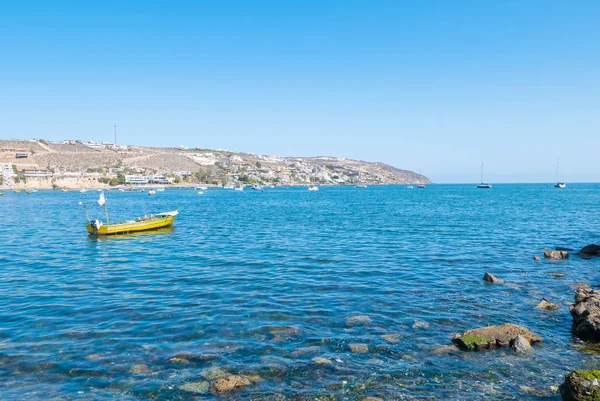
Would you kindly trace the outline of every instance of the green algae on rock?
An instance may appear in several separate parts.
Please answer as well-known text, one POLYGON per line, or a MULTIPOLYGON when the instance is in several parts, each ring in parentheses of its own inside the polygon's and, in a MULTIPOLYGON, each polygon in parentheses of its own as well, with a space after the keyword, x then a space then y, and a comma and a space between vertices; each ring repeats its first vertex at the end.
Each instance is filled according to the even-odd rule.
POLYGON ((565 382, 560 387, 560 392, 564 401, 600 401, 600 370, 580 370, 570 373, 565 378, 565 382))

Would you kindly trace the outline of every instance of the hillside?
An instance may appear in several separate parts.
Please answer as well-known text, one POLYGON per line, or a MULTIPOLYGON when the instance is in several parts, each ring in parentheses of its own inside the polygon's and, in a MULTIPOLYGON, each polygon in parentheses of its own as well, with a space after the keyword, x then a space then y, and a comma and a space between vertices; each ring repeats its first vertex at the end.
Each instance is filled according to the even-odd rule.
POLYGON ((361 161, 335 157, 282 157, 233 152, 221 150, 149 147, 139 146, 114 146, 109 144, 85 143, 73 141, 58 143, 42 141, 14 141, 0 140, 0 164, 13 164, 19 173, 32 175, 32 170, 37 170, 39 175, 47 175, 46 180, 56 181, 68 177, 87 177, 89 182, 118 177, 128 174, 148 174, 163 173, 181 184, 203 182, 215 185, 240 182, 280 185, 304 185, 315 182, 324 185, 350 185, 358 183, 375 184, 406 184, 431 183, 428 178, 410 171, 402 170, 386 164, 361 161))

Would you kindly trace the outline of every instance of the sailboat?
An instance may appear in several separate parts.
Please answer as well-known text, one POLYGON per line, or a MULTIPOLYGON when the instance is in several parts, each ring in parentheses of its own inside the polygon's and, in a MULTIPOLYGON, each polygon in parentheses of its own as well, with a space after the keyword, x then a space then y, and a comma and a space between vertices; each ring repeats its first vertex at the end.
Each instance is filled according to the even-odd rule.
POLYGON ((477 188, 484 189, 491 189, 492 187, 491 185, 483 182, 483 164, 482 162, 481 169, 481 182, 478 186, 477 184, 477 188))
POLYGON ((564 182, 560 182, 558 176, 559 178, 559 160, 557 159, 556 171, 555 178, 556 180, 556 184, 553 186, 556 188, 566 188, 566 184, 564 182))

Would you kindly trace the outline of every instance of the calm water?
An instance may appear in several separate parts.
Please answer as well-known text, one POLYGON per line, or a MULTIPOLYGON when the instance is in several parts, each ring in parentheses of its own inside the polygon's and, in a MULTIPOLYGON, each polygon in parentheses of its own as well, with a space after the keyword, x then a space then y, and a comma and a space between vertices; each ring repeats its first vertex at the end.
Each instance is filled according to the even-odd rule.
MULTIPOLYGON (((6 193, 0 200, 0 399, 128 400, 213 399, 219 397, 180 389, 187 383, 203 381, 208 368, 218 367, 227 372, 261 376, 261 381, 226 397, 237 399, 361 399, 367 396, 404 400, 560 399, 549 387, 561 383, 565 373, 575 368, 600 367, 600 359, 571 336, 568 306, 574 296, 573 283, 583 282, 596 286, 600 261, 572 258, 565 262, 534 262, 531 257, 545 247, 580 247, 600 240, 600 185, 572 185, 564 191, 541 185, 497 185, 491 190, 478 190, 472 186, 430 186, 423 190, 402 187, 324 188, 315 193, 302 189, 272 189, 264 192, 209 190, 199 197, 195 191, 170 189, 152 198, 143 193, 107 192, 108 209, 115 220, 156 212, 179 209, 175 229, 153 234, 96 239, 86 236, 80 200, 94 204, 98 192, 6 193), (545 343, 526 356, 515 356, 509 351, 433 355, 432 349, 449 343, 452 334, 476 327, 507 322, 524 325, 545 338, 545 343), (483 285, 482 277, 486 270, 515 285, 503 286, 483 285), (344 319, 355 314, 370 316, 371 324, 348 328, 344 319), (543 296, 562 306, 558 312, 539 311, 534 308, 543 296), (367 343, 370 352, 361 355, 349 352, 348 343, 367 343), (168 360, 179 353, 195 354, 190 365, 168 360), (310 362, 316 355, 334 361, 326 366, 310 362), (137 364, 147 365, 148 371, 137 375, 129 370, 137 364), (380 336, 395 333, 402 339, 395 345, 380 336), (518 386, 530 386, 535 394, 524 392, 518 386), (564 279, 550 276, 554 272, 566 273, 564 279), (422 321, 430 328, 412 327, 422 321)), ((90 205, 93 216, 103 217, 103 208, 90 205)))

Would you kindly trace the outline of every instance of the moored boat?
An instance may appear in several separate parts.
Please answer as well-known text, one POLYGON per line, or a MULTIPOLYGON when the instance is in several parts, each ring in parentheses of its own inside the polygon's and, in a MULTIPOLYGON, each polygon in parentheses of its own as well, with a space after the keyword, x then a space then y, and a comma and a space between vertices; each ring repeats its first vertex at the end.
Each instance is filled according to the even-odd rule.
POLYGON ((154 190, 149 190, 148 193, 149 196, 154 196, 156 193, 156 191, 154 190))
POLYGON ((309 191, 319 191, 319 187, 315 185, 310 185, 308 188, 309 191))
POLYGON ((103 193, 101 193, 98 203, 100 206, 104 206, 106 214, 106 224, 99 220, 90 220, 86 206, 84 204, 84 209, 86 213, 87 220, 86 229, 89 234, 101 236, 106 235, 125 234, 138 232, 158 229, 172 226, 175 218, 178 214, 178 211, 163 212, 154 214, 147 215, 135 219, 117 223, 110 223, 106 206, 106 201, 103 193))
POLYGON ((425 184, 419 184, 418 183, 417 188, 422 189, 426 187, 425 184))

